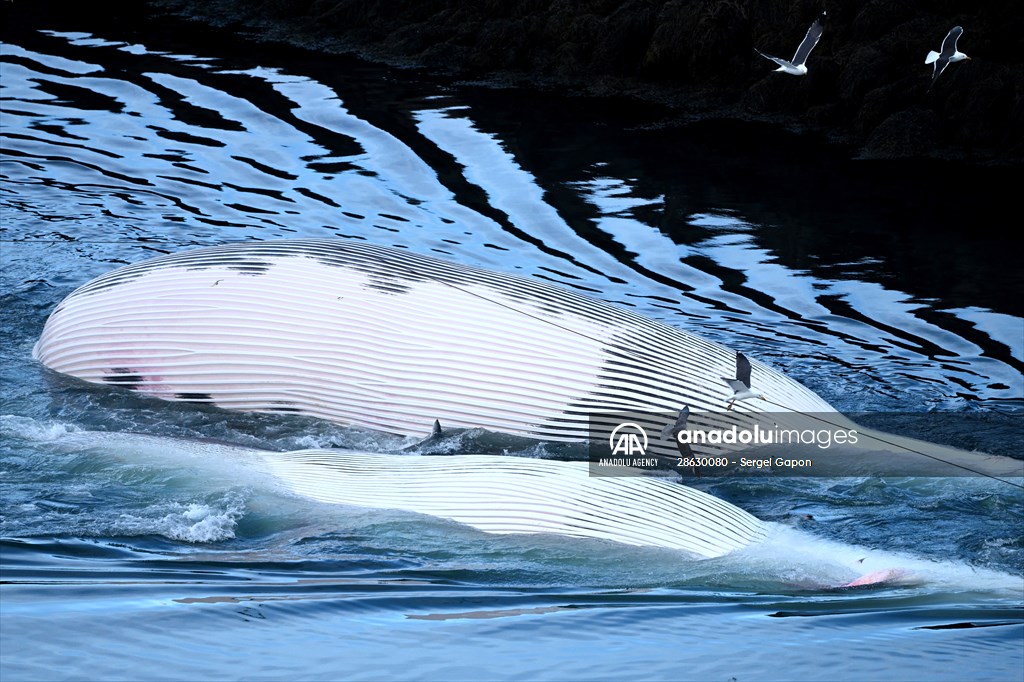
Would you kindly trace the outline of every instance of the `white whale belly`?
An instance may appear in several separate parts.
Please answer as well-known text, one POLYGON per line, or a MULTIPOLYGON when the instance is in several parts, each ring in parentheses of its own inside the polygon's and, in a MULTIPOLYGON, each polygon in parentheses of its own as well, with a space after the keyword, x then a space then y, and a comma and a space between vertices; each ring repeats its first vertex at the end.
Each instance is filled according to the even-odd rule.
MULTIPOLYGON (((558 440, 584 440, 590 414, 604 410, 722 410, 730 392, 720 378, 733 373, 735 351, 603 302, 531 280, 463 266, 398 250, 341 240, 294 240, 235 244, 183 252, 121 268, 89 282, 66 298, 51 315, 33 353, 47 367, 92 382, 125 387, 162 399, 202 402, 236 410, 292 412, 409 435, 426 434, 436 418, 449 427, 473 427, 558 440)), ((753 381, 777 403, 795 410, 823 412, 833 409, 809 390, 768 367, 755 362, 753 381)))

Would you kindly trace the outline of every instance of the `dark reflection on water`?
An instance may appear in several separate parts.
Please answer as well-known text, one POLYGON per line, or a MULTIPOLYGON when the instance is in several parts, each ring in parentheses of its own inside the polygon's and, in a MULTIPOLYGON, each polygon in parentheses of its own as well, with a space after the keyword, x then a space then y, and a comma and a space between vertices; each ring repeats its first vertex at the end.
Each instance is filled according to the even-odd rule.
POLYGON ((655 315, 771 361, 846 409, 965 409, 965 402, 1021 400, 1021 270, 998 227, 1014 214, 1013 197, 1004 190, 1016 169, 969 168, 944 164, 851 162, 815 141, 761 126, 718 123, 678 125, 666 111, 625 100, 592 100, 463 86, 413 73, 396 74, 346 58, 226 45, 220 57, 195 56, 196 47, 153 35, 154 46, 69 32, 36 33, 23 27, 5 43, 5 236, 9 251, 53 241, 53 254, 86 248, 109 264, 194 245, 241 239, 331 235, 390 244, 546 279, 655 315))
MULTIPOLYGON (((123 677, 125 669, 153 671, 152 677, 374 677, 476 679, 489 668, 502 677, 769 679, 776 677, 871 679, 921 676, 1007 679, 1022 667, 1020 496, 987 481, 755 480, 697 483, 783 528, 775 552, 716 563, 595 543, 485 537, 451 525, 331 509, 268 492, 263 482, 241 479, 231 462, 179 462, 104 453, 69 455, 56 448, 54 435, 77 428, 223 440, 247 446, 294 449, 327 445, 401 452, 404 440, 304 419, 228 413, 89 387, 45 371, 29 359, 48 312, 74 287, 114 267, 194 245, 300 236, 356 238, 553 281, 679 325, 769 361, 848 411, 1018 410, 1024 402, 1021 285, 1016 246, 995 233, 1017 213, 1007 184, 1017 169, 851 162, 818 142, 761 126, 715 123, 681 125, 670 112, 624 99, 595 100, 471 86, 411 71, 393 72, 352 59, 248 43, 164 20, 37 15, 20 3, 0 46, 0 257, 3 277, 0 295, 0 436, 2 614, 3 678, 123 677), (858 591, 836 590, 865 559, 917 562, 927 581, 858 591)), ((980 433, 944 433, 952 442, 984 446, 1019 436, 1014 417, 1001 414, 980 433)), ((914 432, 911 418, 883 427, 914 432)))
MULTIPOLYGON (((1018 292, 1024 280, 1000 227, 1016 212, 1016 199, 1005 183, 1017 174, 1015 169, 970 168, 955 164, 904 162, 847 162, 843 150, 825 149, 821 144, 762 125, 706 122, 680 127, 652 116, 649 108, 641 108, 645 121, 635 113, 635 102, 604 102, 597 121, 591 100, 559 100, 554 104, 564 116, 553 116, 548 106, 512 108, 510 102, 523 93, 470 91, 465 99, 486 105, 482 128, 509 142, 509 149, 535 177, 576 231, 591 241, 610 243, 593 224, 601 218, 595 206, 580 202, 570 184, 580 181, 580 169, 601 164, 600 174, 627 180, 635 188, 630 197, 661 200, 655 210, 645 207, 633 212, 639 222, 662 229, 677 244, 696 245, 707 238, 707 227, 693 221, 694 217, 725 212, 746 225, 756 244, 791 271, 805 271, 820 279, 870 280, 921 298, 940 300, 949 307, 980 306, 1019 316, 1023 309, 1018 292)), ((611 249, 621 260, 637 254, 611 249)))

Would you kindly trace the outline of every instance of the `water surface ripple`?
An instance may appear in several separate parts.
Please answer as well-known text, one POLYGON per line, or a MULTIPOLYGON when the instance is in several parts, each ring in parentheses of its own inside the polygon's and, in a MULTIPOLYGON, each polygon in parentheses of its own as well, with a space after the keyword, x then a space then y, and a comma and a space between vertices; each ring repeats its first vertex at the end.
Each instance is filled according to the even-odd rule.
MULTIPOLYGON (((669 551, 545 537, 496 537, 416 515, 336 508, 291 497, 240 464, 118 446, 70 449, 71 436, 84 430, 214 439, 273 449, 331 446, 394 452, 408 440, 304 419, 228 413, 84 386, 34 364, 30 350, 52 308, 78 285, 119 265, 194 246, 291 237, 354 238, 553 282, 701 334, 773 364, 847 411, 991 413, 986 434, 943 434, 965 446, 1019 443, 1024 390, 1022 274, 1016 253, 991 228, 1018 211, 996 188, 1010 171, 984 168, 958 177, 942 165, 852 163, 814 142, 765 127, 710 123, 680 126, 668 112, 633 103, 484 88, 342 58, 235 42, 191 44, 183 27, 149 22, 142 30, 69 26, 54 22, 6 29, 0 49, 0 229, 3 402, 0 406, 1 672, 4 679, 408 678, 655 679, 1018 679, 1024 663, 1024 498, 1018 489, 982 479, 754 479, 696 484, 770 521, 774 535, 763 549, 698 562, 669 551), (873 590, 836 590, 864 559, 912 567, 916 580, 873 590)), ((472 440, 453 443, 453 452, 470 452, 472 440)))

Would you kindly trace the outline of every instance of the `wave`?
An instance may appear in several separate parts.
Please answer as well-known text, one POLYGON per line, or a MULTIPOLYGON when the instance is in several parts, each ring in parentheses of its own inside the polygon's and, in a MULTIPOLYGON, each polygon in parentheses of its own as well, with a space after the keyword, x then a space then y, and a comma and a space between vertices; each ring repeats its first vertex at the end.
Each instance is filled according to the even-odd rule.
MULTIPOLYGON (((265 457, 273 453, 247 447, 141 434, 90 432, 56 421, 42 421, 8 415, 0 416, 0 435, 45 457, 68 455, 91 458, 113 458, 99 473, 113 481, 141 486, 141 498, 129 506, 113 497, 94 531, 110 537, 152 535, 190 544, 215 544, 234 539, 257 539, 290 557, 297 537, 317 554, 374 552, 404 553, 411 559, 469 571, 483 559, 501 564, 507 580, 518 574, 568 584, 583 582, 607 585, 713 587, 792 593, 837 589, 869 573, 898 569, 873 589, 993 592, 1016 598, 1021 590, 1021 576, 957 560, 936 560, 891 547, 839 542, 781 522, 766 522, 767 536, 760 542, 717 558, 701 559, 668 549, 635 547, 605 541, 546 536, 493 536, 435 517, 392 510, 378 510, 317 502, 291 492, 290 488, 266 470, 265 457), (238 528, 243 519, 247 530, 240 538, 238 528)), ((940 501, 952 486, 963 487, 963 480, 919 479, 927 483, 921 492, 940 501)), ((918 481, 908 479, 896 495, 913 491, 918 481)), ((996 482, 971 480, 979 490, 996 482)), ((276 551, 260 549, 262 561, 276 551)), ((856 515, 856 505, 841 512, 856 515)))

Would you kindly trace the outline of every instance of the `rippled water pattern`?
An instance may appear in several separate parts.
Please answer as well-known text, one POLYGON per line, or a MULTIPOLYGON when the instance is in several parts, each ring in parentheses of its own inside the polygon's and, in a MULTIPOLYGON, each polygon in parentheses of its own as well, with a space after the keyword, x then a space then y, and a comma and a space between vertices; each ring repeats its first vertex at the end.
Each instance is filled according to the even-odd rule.
MULTIPOLYGON (((82 430, 219 440, 274 449, 335 446, 396 453, 416 442, 303 419, 227 413, 83 386, 32 363, 30 351, 50 310, 76 286, 121 264, 195 245, 301 236, 356 238, 555 282, 688 329, 767 361, 847 410, 955 411, 992 413, 991 432, 958 436, 1002 443, 1020 436, 1023 353, 1018 253, 970 219, 997 203, 982 169, 974 179, 911 182, 905 169, 849 163, 800 138, 758 127, 665 125, 667 112, 625 101, 586 100, 483 88, 333 57, 233 42, 189 44, 183 26, 147 24, 148 33, 60 29, 53 23, 5 34, 0 61, 2 381, 0 485, 3 581, 0 603, 3 679, 391 678, 666 679, 1019 679, 1024 665, 1024 497, 1017 488, 988 480, 759 479, 695 484, 772 522, 773 536, 763 548, 700 562, 672 552, 545 537, 493 537, 435 519, 322 505, 293 497, 241 463, 167 444, 153 452, 125 438, 81 444, 82 430), (899 584, 851 591, 833 589, 857 576, 860 563, 906 566, 916 577, 899 584)), ((443 446, 456 454, 488 449, 548 455, 547 447, 472 433, 451 436, 443 446)))

